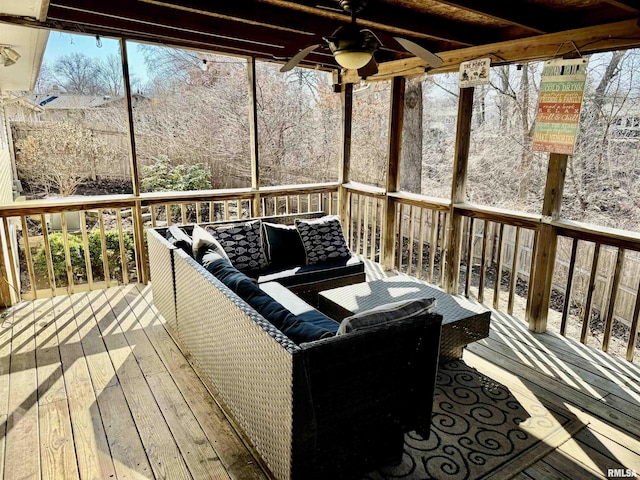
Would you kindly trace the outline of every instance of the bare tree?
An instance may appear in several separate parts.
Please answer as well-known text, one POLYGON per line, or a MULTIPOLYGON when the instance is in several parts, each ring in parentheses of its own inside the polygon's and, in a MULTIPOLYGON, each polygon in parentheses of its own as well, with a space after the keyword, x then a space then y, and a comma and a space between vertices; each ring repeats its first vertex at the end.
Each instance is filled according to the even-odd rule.
POLYGON ((122 61, 120 56, 115 54, 109 54, 106 58, 99 60, 97 66, 98 70, 99 82, 105 93, 115 97, 123 94, 123 76, 122 61))
POLYGON ((93 59, 82 53, 74 52, 60 57, 54 66, 55 77, 59 84, 63 86, 67 92, 88 95, 100 93, 101 88, 99 80, 100 72, 99 66, 93 59))
POLYGON ((27 180, 32 188, 40 188, 46 193, 57 192, 64 196, 72 195, 80 184, 88 177, 89 171, 81 166, 94 161, 96 157, 109 158, 110 146, 98 137, 94 135, 93 131, 78 124, 70 122, 50 122, 46 129, 40 128, 34 130, 25 138, 17 142, 17 151, 16 164, 20 178, 27 180))
POLYGON ((45 92, 52 88, 56 83, 55 76, 52 66, 47 62, 43 62, 40 69, 34 90, 37 93, 45 92))
POLYGON ((638 229, 639 224, 640 198, 637 187, 637 180, 640 176, 638 147, 640 140, 640 108, 640 86, 637 81, 638 64, 640 60, 640 52, 632 50, 593 55, 590 60, 581 118, 581 126, 574 156, 570 157, 567 168, 567 183, 562 214, 570 218, 619 228, 638 229))

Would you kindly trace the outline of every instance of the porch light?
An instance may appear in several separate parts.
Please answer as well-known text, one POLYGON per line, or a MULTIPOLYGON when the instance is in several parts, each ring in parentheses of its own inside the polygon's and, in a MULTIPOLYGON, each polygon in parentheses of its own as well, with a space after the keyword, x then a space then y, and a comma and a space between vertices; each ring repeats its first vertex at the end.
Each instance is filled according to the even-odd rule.
POLYGON ((21 55, 10 46, 0 46, 0 56, 2 60, 3 65, 6 67, 10 66, 16 63, 21 56, 21 55))

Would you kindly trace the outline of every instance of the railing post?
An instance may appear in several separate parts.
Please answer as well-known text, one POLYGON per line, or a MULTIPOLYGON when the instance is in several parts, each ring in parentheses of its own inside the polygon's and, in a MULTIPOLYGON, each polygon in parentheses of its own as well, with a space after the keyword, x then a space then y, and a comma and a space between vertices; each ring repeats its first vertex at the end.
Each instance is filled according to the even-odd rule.
MULTIPOLYGON (((460 89, 460 94, 458 108, 455 150, 452 182, 448 248, 446 252, 445 288, 448 294, 458 294, 462 240, 463 235, 462 216, 455 210, 455 205, 466 201, 466 189, 473 105, 474 87, 460 89)), ((471 275, 471 265, 467 265, 467 275, 471 275)))
POLYGON ((348 225, 350 221, 348 209, 348 192, 343 185, 349 182, 350 172, 351 141, 352 123, 353 89, 353 84, 350 83, 342 85, 341 94, 341 118, 342 116, 341 149, 339 162, 338 175, 339 188, 338 191, 338 212, 343 227, 348 231, 348 225))
POLYGON ((551 153, 549 157, 549 163, 544 196, 542 215, 542 221, 539 232, 538 245, 533 265, 533 272, 529 287, 532 293, 526 312, 526 317, 531 331, 543 333, 546 329, 557 244, 557 233, 551 222, 559 218, 562 200, 568 155, 551 153))
POLYGON ((19 287, 19 283, 17 279, 18 272, 15 266, 15 259, 12 241, 10 222, 9 218, 4 218, 0 217, 0 223, 2 223, 2 228, 0 232, 0 247, 2 247, 0 254, 0 306, 9 307, 20 300, 19 287))
POLYGON ((138 275, 138 283, 147 284, 149 280, 147 259, 142 212, 141 200, 136 200, 132 210, 134 241, 136 256, 136 263, 138 275))
POLYGON ((251 189, 255 192, 252 199, 252 216, 260 216, 260 208, 261 206, 259 188, 260 190, 259 163, 258 124, 257 109, 256 67, 254 57, 247 60, 247 69, 249 93, 249 110, 250 144, 251 166, 251 189))
MULTIPOLYGON (((394 198, 388 197, 388 193, 397 192, 399 188, 402 135, 404 105, 405 77, 394 77, 392 81, 391 90, 389 130, 388 140, 389 144, 386 183, 386 196, 383 211, 382 240, 381 262, 384 270, 391 270, 395 264, 393 255, 396 238, 396 211, 394 198)), ((401 250, 396 255, 402 255, 401 250)))

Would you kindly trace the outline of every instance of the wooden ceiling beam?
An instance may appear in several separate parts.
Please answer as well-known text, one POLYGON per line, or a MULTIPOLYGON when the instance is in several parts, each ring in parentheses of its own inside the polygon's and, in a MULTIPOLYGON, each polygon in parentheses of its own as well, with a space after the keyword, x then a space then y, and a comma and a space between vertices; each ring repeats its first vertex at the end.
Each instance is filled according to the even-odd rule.
POLYGON ((251 53, 273 52, 275 54, 282 54, 282 46, 262 44, 258 47, 242 41, 213 36, 209 37, 199 32, 128 21, 124 19, 65 9, 61 12, 60 6, 51 5, 47 24, 55 26, 60 25, 65 30, 71 30, 77 33, 103 34, 107 33, 111 36, 131 38, 135 37, 156 42, 162 45, 187 45, 193 48, 218 46, 226 52, 235 53, 242 56, 247 56, 251 53))
POLYGON ((549 21, 541 11, 524 4, 520 4, 514 5, 514 2, 507 0, 497 0, 481 2, 473 0, 436 0, 437 3, 464 10, 499 22, 517 26, 538 34, 542 34, 557 30, 549 21))
MULTIPOLYGON (((294 11, 275 7, 256 1, 240 0, 211 2, 206 0, 133 0, 142 9, 149 5, 154 5, 175 11, 181 11, 234 22, 238 31, 245 33, 247 28, 253 28, 258 26, 290 33, 324 35, 330 34, 342 23, 346 23, 350 19, 346 18, 338 20, 316 16, 302 15, 294 11)), ((92 4, 91 8, 95 8, 92 4)))
MULTIPOLYGON (((95 5, 89 4, 84 0, 53 0, 50 7, 55 9, 56 18, 60 20, 72 20, 83 14, 93 18, 117 19, 126 22, 137 23, 168 30, 191 32, 199 32, 205 37, 225 39, 232 39, 240 44, 244 42, 247 46, 258 45, 278 46, 284 49, 293 41, 297 39, 301 42, 307 42, 314 37, 310 34, 292 34, 292 32, 283 32, 260 26, 255 26, 243 32, 242 36, 238 35, 238 24, 217 18, 194 15, 178 10, 171 10, 153 5, 146 5, 144 9, 131 9, 131 0, 112 0, 95 5)), ((49 18, 53 18, 50 9, 49 18)))
MULTIPOLYGON (((520 63, 531 61, 539 61, 561 56, 575 51, 572 41, 580 52, 584 54, 640 47, 640 20, 634 19, 624 21, 548 34, 532 37, 437 53, 444 61, 442 68, 428 70, 429 73, 441 73, 457 71, 461 62, 484 57, 491 57, 493 65, 520 63)), ((387 79, 394 76, 405 75, 407 71, 413 73, 418 69, 428 69, 426 62, 416 57, 408 59, 386 62, 378 65, 379 71, 375 76, 367 77, 367 81, 375 81, 379 79, 387 79)), ((361 80, 356 71, 349 70, 342 75, 342 82, 347 83, 355 83, 361 80)))
MULTIPOLYGON (((408 36, 419 39, 445 41, 460 46, 471 46, 481 44, 489 37, 495 36, 495 32, 484 28, 472 27, 436 15, 423 13, 396 5, 391 6, 380 1, 365 8, 357 14, 357 21, 361 26, 397 36, 408 36)), ((317 0, 303 0, 299 1, 281 0, 258 0, 262 3, 310 15, 324 17, 347 22, 351 19, 336 3, 336 9, 319 8, 317 0)))
MULTIPOLYGON (((155 28, 149 29, 138 24, 129 24, 115 18, 107 22, 102 19, 89 18, 86 13, 72 21, 55 18, 56 7, 51 7, 50 12, 55 16, 41 22, 22 17, 0 15, 0 23, 6 23, 50 30, 59 30, 72 33, 95 35, 117 38, 123 37, 129 40, 178 48, 182 48, 218 54, 226 54, 241 57, 253 56, 263 61, 272 61, 274 57, 282 54, 282 49, 262 47, 260 51, 247 50, 246 44, 241 44, 231 41, 218 42, 214 44, 203 41, 203 36, 155 28)), ((309 68, 317 68, 327 71, 336 70, 336 65, 332 56, 313 53, 300 64, 309 68)))
POLYGON ((609 4, 618 7, 626 11, 637 14, 640 14, 640 7, 637 0, 603 0, 609 4))

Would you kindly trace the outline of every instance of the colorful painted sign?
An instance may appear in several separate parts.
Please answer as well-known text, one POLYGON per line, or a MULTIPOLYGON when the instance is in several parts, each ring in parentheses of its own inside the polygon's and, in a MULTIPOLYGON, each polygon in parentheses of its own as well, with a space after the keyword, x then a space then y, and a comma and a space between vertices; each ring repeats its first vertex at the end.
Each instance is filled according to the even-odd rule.
POLYGON ((483 58, 460 63, 459 72, 459 88, 466 88, 479 85, 488 84, 489 80, 490 58, 483 58))
POLYGON ((574 151, 586 78, 587 59, 580 58, 570 60, 560 59, 547 61, 544 66, 541 83, 536 122, 533 141, 533 150, 540 152, 549 152, 572 155, 574 151))

